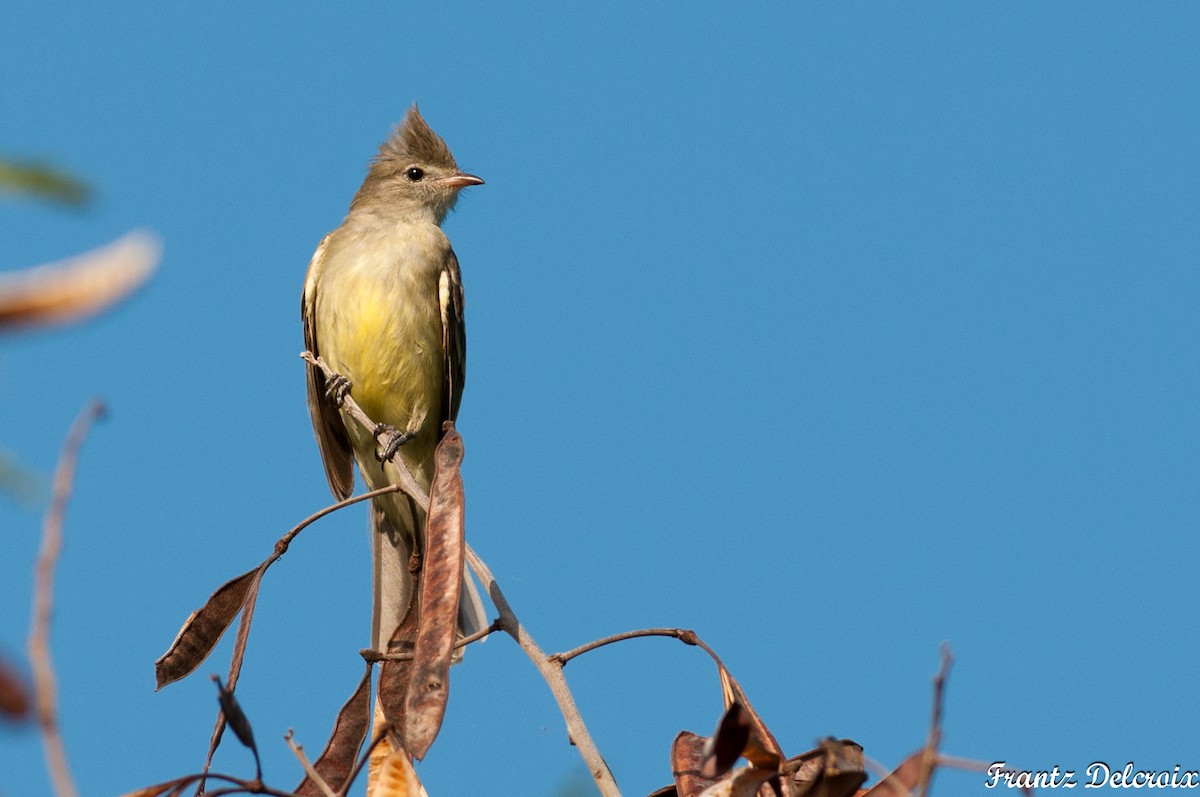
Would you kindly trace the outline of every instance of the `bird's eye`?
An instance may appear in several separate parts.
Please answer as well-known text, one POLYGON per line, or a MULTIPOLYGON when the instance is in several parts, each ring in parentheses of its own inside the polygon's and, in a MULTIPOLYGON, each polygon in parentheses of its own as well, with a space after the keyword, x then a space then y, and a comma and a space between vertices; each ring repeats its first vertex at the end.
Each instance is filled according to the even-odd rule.
POLYGON ((407 169, 405 174, 408 179, 413 182, 419 182, 424 176, 424 172, 421 168, 413 166, 407 169))

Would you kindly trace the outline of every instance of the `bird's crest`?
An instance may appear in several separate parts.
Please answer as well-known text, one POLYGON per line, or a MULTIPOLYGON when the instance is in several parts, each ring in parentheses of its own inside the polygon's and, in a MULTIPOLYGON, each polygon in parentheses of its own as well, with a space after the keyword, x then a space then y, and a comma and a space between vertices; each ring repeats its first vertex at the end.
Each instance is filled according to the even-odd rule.
POLYGON ((391 137, 382 144, 374 163, 380 165, 389 164, 401 168, 412 163, 421 163, 441 166, 450 169, 457 169, 456 163, 449 149, 442 138, 433 131, 421 116, 415 103, 408 111, 402 123, 397 126, 391 137))

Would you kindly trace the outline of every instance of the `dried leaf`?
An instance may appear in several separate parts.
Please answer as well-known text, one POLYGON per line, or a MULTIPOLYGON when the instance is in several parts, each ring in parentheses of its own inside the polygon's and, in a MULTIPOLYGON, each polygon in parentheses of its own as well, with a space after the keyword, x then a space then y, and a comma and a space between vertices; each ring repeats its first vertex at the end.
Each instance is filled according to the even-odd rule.
POLYGON ((243 745, 255 752, 257 757, 257 751, 251 726, 232 691, 226 689, 218 676, 214 675, 213 680, 218 688, 218 700, 223 714, 229 727, 233 730, 236 736, 243 745))
POLYGON ((921 750, 908 757, 886 777, 866 791, 864 797, 909 797, 919 785, 925 751, 921 750))
POLYGON ((420 622, 415 646, 412 673, 406 701, 406 722, 403 735, 405 747, 417 760, 423 759, 439 732, 448 700, 449 674, 453 653, 463 573, 464 548, 464 494, 460 468, 464 453, 462 439, 451 423, 447 421, 444 435, 436 451, 436 470, 431 484, 426 539, 427 545, 421 577, 420 622))
POLYGON ((712 779, 704 777, 700 772, 706 756, 707 739, 687 731, 683 731, 676 736, 672 744, 671 757, 672 770, 675 780, 675 790, 678 797, 696 797, 716 782, 712 779))
POLYGON ((727 710, 735 702, 740 703, 750 726, 750 731, 746 747, 742 754, 751 764, 760 769, 777 770, 785 759, 782 749, 761 719, 754 710, 743 690, 720 660, 717 661, 727 710))
POLYGON ((0 717, 5 717, 11 719, 22 719, 29 713, 30 701, 27 686, 17 672, 0 658, 0 717))
POLYGON ((788 760, 787 765, 795 768, 793 778, 793 794, 797 797, 849 797, 855 794, 866 778, 862 747, 853 741, 826 739, 820 747, 788 760))
POLYGON ((714 733, 705 746, 705 758, 700 770, 702 776, 711 780, 718 780, 731 770, 747 749, 751 737, 752 727, 750 716, 741 702, 735 699, 722 716, 714 733))
POLYGON ((777 771, 760 769, 756 767, 744 767, 736 770, 717 783, 704 790, 698 797, 755 797, 759 792, 760 787, 767 783, 773 778, 778 778, 779 774, 777 771))
POLYGON ((387 756, 382 762, 378 772, 378 779, 368 797, 421 797, 422 789, 420 782, 404 750, 396 750, 387 756))
MULTIPOLYGON (((328 742, 313 766, 322 779, 337 792, 342 788, 352 773, 360 750, 367 736, 370 722, 370 698, 371 666, 368 665, 365 673, 353 694, 340 710, 328 742)), ((295 790, 295 794, 305 797, 318 797, 323 793, 317 784, 307 776, 295 790)))
MULTIPOLYGON (((409 658, 402 660, 385 660, 381 667, 378 688, 378 705, 385 719, 396 729, 405 728, 407 697, 413 666, 413 659, 409 658)), ((421 614, 419 599, 413 601, 403 620, 391 637, 387 652, 397 654, 412 654, 421 614)))
POLYGON ((129 295, 146 281, 158 263, 161 248, 156 238, 145 233, 133 232, 108 245, 62 261, 0 275, 0 327, 24 326, 73 322, 94 315, 129 295))
MULTIPOLYGON (((244 659, 245 650, 254 614, 262 574, 276 558, 271 556, 255 571, 255 577, 248 590, 243 604, 228 675, 228 690, 233 691, 236 687, 244 659)), ((218 714, 210 740, 209 748, 202 772, 207 774, 210 769, 213 757, 221 741, 226 723, 226 717, 223 712, 218 714)), ((255 749, 256 766, 262 767, 256 750, 255 749)))
POLYGON ((213 593, 203 607, 195 612, 186 620, 176 638, 163 656, 155 662, 157 689, 185 677, 195 670, 208 656, 246 601, 249 594, 256 593, 261 568, 256 567, 252 570, 226 582, 213 593))
POLYGON ((244 603, 231 657, 231 662, 228 677, 228 686, 231 691, 235 689, 244 660, 248 637, 252 623, 262 575, 265 570, 274 560, 269 558, 264 564, 259 567, 257 577, 253 582, 248 592, 244 603))

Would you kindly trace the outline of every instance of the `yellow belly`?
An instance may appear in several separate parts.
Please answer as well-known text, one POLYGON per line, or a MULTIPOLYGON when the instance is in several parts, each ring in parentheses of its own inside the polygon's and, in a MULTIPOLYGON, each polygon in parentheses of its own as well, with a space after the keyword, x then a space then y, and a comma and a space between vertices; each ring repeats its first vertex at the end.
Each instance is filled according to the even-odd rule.
POLYGON ((436 227, 431 227, 436 236, 425 230, 390 229, 387 236, 352 235, 341 241, 331 240, 317 292, 316 325, 321 353, 331 368, 351 380, 351 394, 371 419, 417 435, 401 449, 405 459, 424 470, 437 439, 445 379, 441 314, 438 297, 438 281, 444 256, 445 238, 436 227))

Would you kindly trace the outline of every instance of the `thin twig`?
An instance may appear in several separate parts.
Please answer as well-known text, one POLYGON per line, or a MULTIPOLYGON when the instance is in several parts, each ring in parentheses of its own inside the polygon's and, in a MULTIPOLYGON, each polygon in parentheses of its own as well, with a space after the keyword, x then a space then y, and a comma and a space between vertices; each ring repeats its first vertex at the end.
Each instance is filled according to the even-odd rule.
MULTIPOLYGON (((224 795, 242 793, 270 795, 272 797, 295 797, 294 793, 270 787, 258 780, 246 780, 224 776, 224 779, 236 785, 230 787, 204 791, 206 797, 223 797, 224 795)), ((214 773, 208 773, 207 778, 216 779, 222 777, 214 773)))
POLYGON ((620 797, 620 792, 612 774, 590 735, 574 702, 564 676, 562 665, 551 660, 541 649, 521 624, 504 596, 491 571, 470 546, 465 545, 467 562, 478 576, 500 615, 501 629, 512 637, 535 665, 546 681, 558 705, 566 723, 570 741, 578 749, 603 797, 620 797))
MULTIPOLYGON (((359 650, 360 655, 366 662, 371 663, 383 661, 409 661, 414 659, 414 653, 389 653, 385 654, 373 649, 368 648, 359 650)), ((452 649, 458 649, 485 638, 495 632, 502 630, 502 621, 498 618, 487 627, 456 641, 452 649)))
MULTIPOLYGON (((420 507, 428 507, 429 501, 428 493, 415 478, 402 457, 397 457, 393 457, 381 463, 391 482, 401 485, 404 492, 411 496, 420 507)), ((387 432, 377 432, 378 425, 366 414, 347 391, 341 399, 339 407, 344 419, 352 420, 374 436, 382 448, 389 442, 387 432)), ((327 379, 331 380, 337 375, 324 361, 321 357, 317 357, 307 350, 299 356, 311 365, 321 370, 327 379)))
POLYGON ((404 491, 404 486, 392 484, 387 486, 341 500, 312 514, 297 524, 277 541, 274 552, 260 567, 264 570, 282 556, 287 550, 294 538, 307 527, 316 521, 328 515, 345 507, 383 495, 404 491))
POLYGON ((60 797, 75 797, 77 791, 67 763, 65 749, 57 724, 56 681, 49 646, 49 627, 53 611, 54 573, 62 545, 64 513, 72 490, 76 465, 80 449, 93 422, 104 415, 104 405, 94 398, 76 418, 64 444, 54 476, 53 497, 44 520, 42 545, 35 567, 35 590, 33 614, 28 642, 28 650, 34 673, 35 698, 47 764, 56 794, 60 797))
POLYGON ((921 764, 919 784, 920 788, 919 797, 928 797, 933 772, 938 762, 938 749, 941 739, 941 727, 945 684, 953 659, 948 645, 943 644, 941 648, 941 665, 933 681, 933 705, 929 732, 921 764))
POLYGON ((232 785, 205 791, 206 797, 239 793, 272 795, 270 797, 298 797, 295 793, 266 785, 259 779, 245 779, 217 772, 201 772, 180 777, 167 782, 129 792, 123 797, 132 797, 143 794, 168 795, 178 795, 192 782, 212 780, 230 784, 232 785))
POLYGON ((943 754, 939 754, 937 760, 937 766, 970 771, 987 772, 992 764, 988 762, 943 754))
POLYGON ((702 645, 694 630, 678 628, 648 628, 617 633, 588 643, 563 653, 551 654, 548 658, 552 661, 562 666, 578 656, 609 644, 635 638, 656 636, 676 638, 688 645, 702 645))
POLYGON ((325 797, 336 797, 335 793, 320 774, 315 769, 304 752, 303 747, 294 741, 293 733, 290 728, 283 738, 301 765, 308 778, 315 783, 325 797))
POLYGON ((863 759, 865 769, 869 771, 881 780, 874 786, 877 787, 887 783, 889 788, 900 797, 912 797, 912 793, 895 777, 895 771, 887 769, 884 765, 868 756, 864 755, 863 759))

